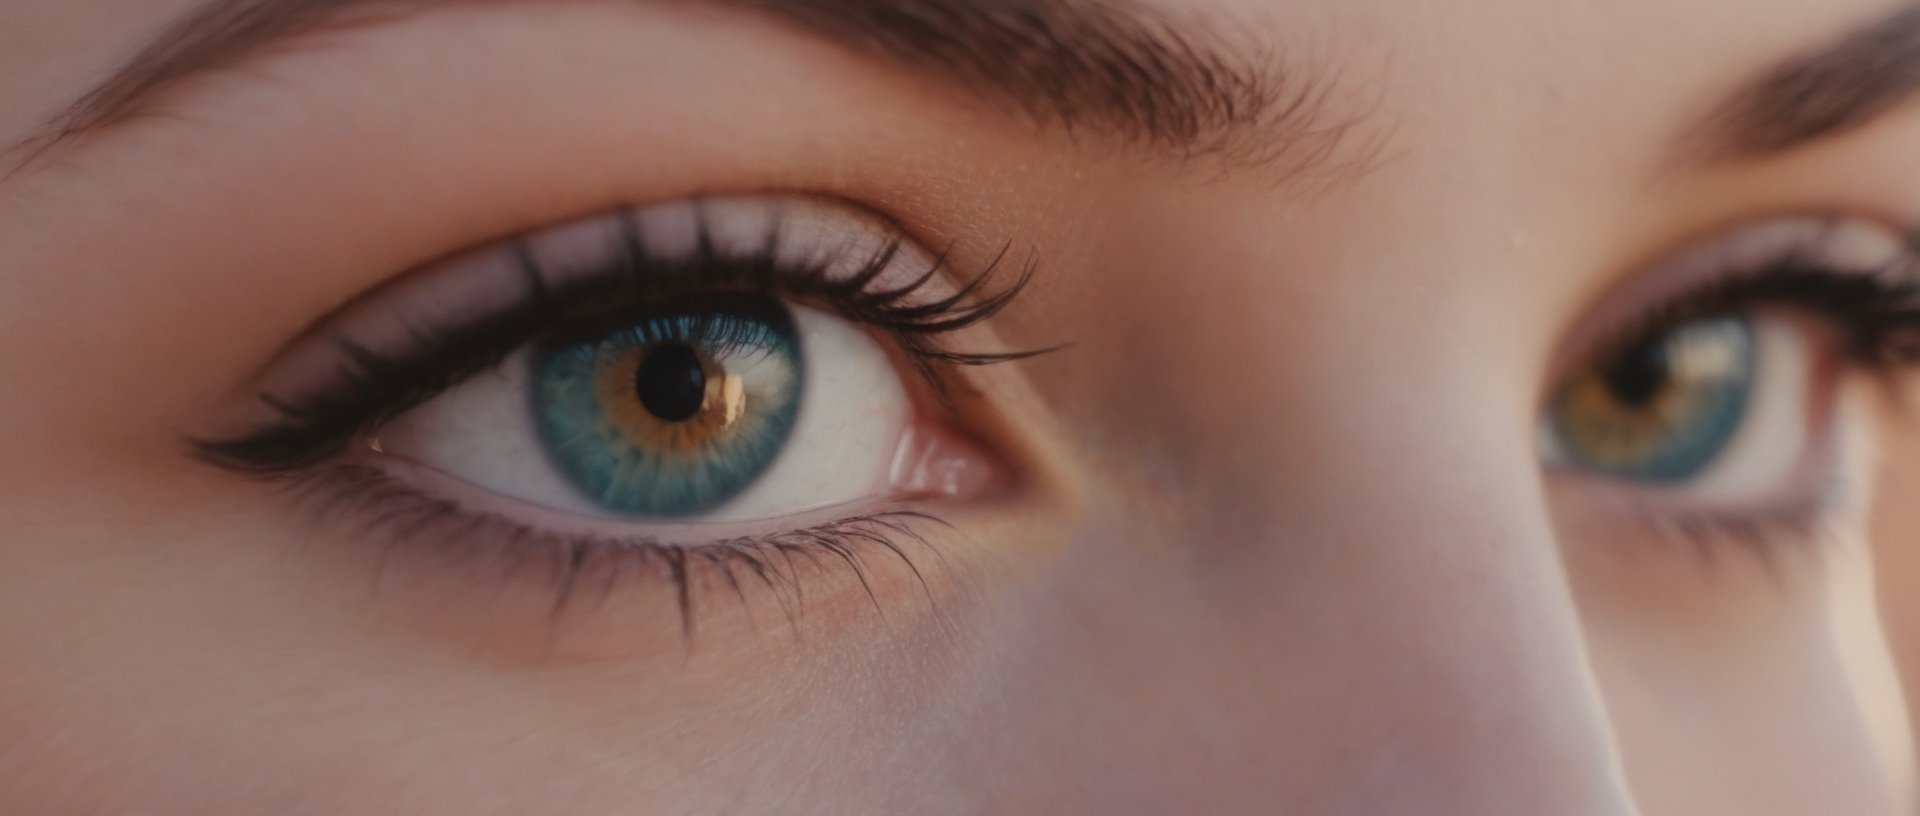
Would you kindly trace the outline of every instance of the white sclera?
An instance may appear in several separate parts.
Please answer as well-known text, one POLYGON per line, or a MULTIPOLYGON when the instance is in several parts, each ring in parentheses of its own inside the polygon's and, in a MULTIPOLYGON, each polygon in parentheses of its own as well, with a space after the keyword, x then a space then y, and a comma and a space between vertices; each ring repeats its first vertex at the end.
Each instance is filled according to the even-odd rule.
MULTIPOLYGON (((1820 467, 1835 462, 1832 444, 1840 419, 1825 412, 1835 384, 1823 381, 1821 370, 1832 354, 1816 325, 1824 316, 1782 306, 1755 310, 1749 317, 1756 345, 1756 379, 1740 428, 1706 470, 1687 483, 1653 490, 1656 500, 1725 509, 1748 509, 1778 505, 1783 497, 1802 494, 1810 480, 1824 477, 1820 467)), ((1802 267, 1829 270, 1835 275, 1877 275, 1907 256, 1905 232, 1865 221, 1821 216, 1790 216, 1760 222, 1688 247, 1658 264, 1599 310, 1568 343, 1569 348, 1587 350, 1656 304, 1672 301, 1700 288, 1761 275, 1785 258, 1802 267)), ((1540 458, 1547 465, 1579 472, 1579 464, 1547 421, 1538 432, 1540 458)))
MULTIPOLYGON (((1736 507, 1762 506, 1793 489, 1810 454, 1809 445, 1818 440, 1811 425, 1815 382, 1814 342, 1809 329, 1794 319, 1774 314, 1758 314, 1751 318, 1756 366, 1753 388, 1738 430, 1706 470, 1686 483, 1661 491, 1709 506, 1736 507)), ((1557 467, 1578 467, 1549 423, 1543 423, 1540 435, 1541 460, 1557 467)))
POLYGON ((1739 430, 1710 467, 1683 489, 1689 495, 1715 504, 1748 506, 1764 503, 1790 489, 1797 479, 1814 437, 1809 426, 1814 374, 1813 342, 1807 330, 1788 318, 1761 314, 1751 319, 1757 365, 1755 383, 1739 430))
MULTIPOLYGON (((810 308, 794 306, 793 310, 805 372, 799 414, 787 443, 762 474, 734 499, 701 517, 633 520, 684 523, 773 519, 867 499, 886 488, 895 456, 911 417, 911 402, 894 364, 876 339, 852 323, 810 308)), ((532 370, 528 352, 521 352, 498 368, 442 394, 392 422, 378 438, 383 451, 503 496, 558 511, 603 519, 623 518, 594 503, 554 465, 528 407, 532 370)))

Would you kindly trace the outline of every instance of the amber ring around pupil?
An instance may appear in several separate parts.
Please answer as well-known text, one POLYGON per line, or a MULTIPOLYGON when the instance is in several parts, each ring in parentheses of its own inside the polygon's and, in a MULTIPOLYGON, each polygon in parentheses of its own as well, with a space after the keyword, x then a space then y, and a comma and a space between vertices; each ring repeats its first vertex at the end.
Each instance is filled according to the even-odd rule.
POLYGON ((599 337, 548 345, 534 358, 532 414, 550 456, 589 500, 614 513, 633 516, 688 517, 710 510, 738 495, 768 469, 786 442, 798 416, 807 371, 790 312, 778 300, 740 300, 657 313, 599 337))

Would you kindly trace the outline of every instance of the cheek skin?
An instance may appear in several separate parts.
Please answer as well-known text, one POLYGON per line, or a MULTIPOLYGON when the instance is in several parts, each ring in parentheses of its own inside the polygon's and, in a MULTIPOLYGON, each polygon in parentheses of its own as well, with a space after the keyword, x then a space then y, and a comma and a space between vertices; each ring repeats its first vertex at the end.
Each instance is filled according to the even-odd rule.
MULTIPOLYGON (((1874 481, 1864 466, 1873 449, 1858 430, 1874 421, 1862 411, 1826 406, 1813 423, 1838 423, 1845 437, 1834 442, 1847 491, 1858 491, 1819 525, 1816 538, 1802 541, 1774 533, 1765 546, 1722 540, 1712 546, 1630 522, 1609 529, 1569 526, 1570 582, 1586 624, 1589 649, 1639 802, 1649 812, 1756 812, 1789 814, 1834 809, 1864 813, 1897 812, 1912 774, 1907 732, 1888 723, 1902 720, 1904 708, 1874 611, 1873 574, 1860 513, 1874 481), (1701 784, 1702 768, 1769 783, 1738 787, 1701 784)), ((1872 404, 1864 388, 1841 391, 1843 407, 1872 404)))
MULTIPOLYGON (((926 654, 948 655, 910 577, 877 568, 871 578, 892 612, 878 616, 865 595, 815 596, 800 619, 807 632, 786 632, 771 602, 757 607, 758 629, 741 614, 708 616, 692 653, 683 652, 676 628, 646 617, 671 608, 602 608, 593 619, 604 630, 572 629, 556 637, 538 608, 519 609, 499 585, 468 582, 442 592, 393 565, 382 582, 370 563, 340 564, 289 539, 280 514, 257 512, 257 496, 236 496, 228 483, 174 478, 166 496, 154 493, 151 470, 126 469, 124 480, 94 479, 87 498, 117 512, 91 514, 91 524, 10 519, 9 529, 35 532, 0 551, 5 563, 25 562, 39 580, 0 596, 0 642, 12 656, 43 656, 7 664, 7 695, 35 703, 0 709, 11 744, 34 746, 4 797, 9 811, 66 813, 81 803, 104 812, 386 812, 412 801, 429 813, 615 812, 641 801, 664 812, 781 812, 796 801, 845 804, 848 791, 882 792, 836 774, 868 773, 876 766, 821 755, 819 745, 882 745, 899 735, 886 724, 911 722, 926 702, 910 696, 921 662, 907 646, 917 640, 939 645, 926 654), (631 644, 647 632, 660 631, 657 651, 610 657, 603 647, 611 636, 631 644), (743 788, 731 782, 745 776, 773 783, 743 788), (494 604, 474 604, 477 589, 488 589, 494 604)), ((82 492, 57 484, 50 492, 71 501, 82 492)))
POLYGON ((1574 576, 1594 664, 1640 802, 1652 812, 1692 813, 1742 808, 1741 812, 1793 814, 1846 805, 1846 812, 1887 813, 1886 782, 1906 775, 1887 766, 1900 754, 1889 753, 1874 724, 1886 704, 1874 657, 1847 649, 1862 633, 1852 607, 1872 603, 1855 583, 1859 565, 1855 553, 1787 554, 1770 568, 1742 554, 1726 553, 1707 565, 1683 542, 1595 539, 1581 545, 1649 553, 1632 559, 1630 572, 1644 579, 1609 583, 1603 566, 1574 576), (1701 785, 1699 773, 1716 768, 1747 778, 1772 780, 1762 788, 1701 785))
MULTIPOLYGON (((1911 419, 1899 411, 1879 418, 1883 426, 1894 430, 1881 438, 1879 495, 1886 498, 1875 503, 1869 524, 1878 617, 1885 627, 1886 645, 1890 645, 1898 677, 1903 681, 1909 716, 1904 722, 1912 727, 1899 729, 1889 737, 1901 749, 1888 755, 1897 758, 1912 754, 1912 735, 1920 723, 1912 701, 1920 698, 1920 590, 1920 549, 1910 545, 1920 538, 1920 503, 1893 498, 1920 495, 1920 433, 1915 433, 1911 419)), ((1900 775, 1911 800, 1920 784, 1915 781, 1914 764, 1907 762, 1900 775)), ((1920 389, 1894 395, 1911 403, 1920 389)), ((1881 716, 1876 721, 1889 726, 1895 718, 1881 716)), ((1883 648, 1878 644, 1867 644, 1867 651, 1883 648)))
MULTIPOLYGON (((1534 569, 1460 546, 1492 533, 1485 524, 1510 524, 1490 516, 1475 524, 1448 507, 1450 530, 1438 534, 1427 506, 1377 514, 1366 530, 1340 529, 1342 520, 1328 516, 1191 526, 1102 502, 1057 564, 1012 586, 976 624, 982 654, 962 662, 989 672, 989 694, 955 721, 972 725, 963 738, 943 741, 997 795, 1038 812, 1159 812, 1178 804, 1203 812, 1388 812, 1422 799, 1442 813, 1496 789, 1547 812, 1586 812, 1558 806, 1605 801, 1607 776, 1583 776, 1589 762, 1606 767, 1594 711, 1568 649, 1570 618, 1563 606, 1557 614, 1534 569), (1267 544, 1265 556, 1228 549, 1255 540, 1267 544), (1524 617, 1488 612, 1489 602, 1527 613, 1524 617), (1263 780, 1261 785, 1205 784, 1208 780, 1263 780), (1424 552, 1395 558, 1395 542, 1424 552)), ((1381 497, 1350 494, 1347 508, 1381 497)), ((1498 538, 1520 547, 1510 530, 1498 538)))
POLYGON ((1846 533, 1848 551, 1864 555, 1846 559, 1834 569, 1830 589, 1830 626, 1836 655, 1844 671, 1851 698, 1858 702, 1858 717, 1873 739, 1874 750, 1869 761, 1876 760, 1883 779, 1888 780, 1889 802, 1915 802, 1915 754, 1908 712, 1908 697, 1903 690, 1896 655, 1890 648, 1889 620, 1882 617, 1875 585, 1876 569, 1866 525, 1861 522, 1846 533))

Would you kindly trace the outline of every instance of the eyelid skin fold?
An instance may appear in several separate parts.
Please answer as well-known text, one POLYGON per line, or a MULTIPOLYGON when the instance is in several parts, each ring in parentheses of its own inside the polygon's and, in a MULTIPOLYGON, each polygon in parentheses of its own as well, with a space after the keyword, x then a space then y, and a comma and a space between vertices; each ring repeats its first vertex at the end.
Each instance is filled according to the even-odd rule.
POLYGON ((257 385, 266 414, 244 433, 194 441, 201 456, 223 467, 262 474, 286 473, 324 461, 393 416, 500 362, 523 343, 557 331, 585 335, 686 295, 734 292, 771 293, 817 303, 844 318, 888 335, 941 400, 949 385, 940 370, 1022 360, 1051 350, 975 353, 948 348, 942 338, 991 319, 1015 300, 1036 271, 1029 262, 1001 286, 1006 253, 960 285, 949 281, 946 257, 922 251, 873 217, 816 199, 751 198, 681 201, 567 224, 464 255, 406 278, 320 326, 267 370, 257 385))

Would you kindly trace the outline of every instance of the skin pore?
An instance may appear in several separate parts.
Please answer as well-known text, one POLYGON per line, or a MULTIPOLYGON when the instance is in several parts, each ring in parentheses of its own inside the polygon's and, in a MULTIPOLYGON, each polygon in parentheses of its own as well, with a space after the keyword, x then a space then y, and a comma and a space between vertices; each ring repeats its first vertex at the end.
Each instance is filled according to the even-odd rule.
MULTIPOLYGON (((0 185, 0 757, 0 813, 680 813, 1901 814, 1914 805, 1905 710, 1874 610, 1874 452, 1912 444, 1883 387, 1836 351, 1811 366, 1800 428, 1837 475, 1816 516, 1753 536, 1684 533, 1702 517, 1653 492, 1543 462, 1542 416, 1603 352, 1678 297, 1689 249, 1795 216, 1906 231, 1920 221, 1920 123, 1908 73, 1864 71, 1920 47, 1907 5, 1885 0, 1486 0, 1153 0, 1123 9, 1067 0, 964 4, 664 0, 227 4, 153 47, 193 0, 15 0, 0 18, 0 185), (894 335, 866 323, 932 462, 974 468, 980 479, 893 478, 909 495, 838 496, 859 513, 920 512, 909 533, 716 565, 699 556, 541 558, 526 530, 559 527, 687 545, 787 533, 847 516, 733 519, 698 528, 595 518, 509 491, 545 465, 530 445, 468 472, 512 424, 472 418, 455 402, 297 468, 228 468, 195 448, 275 421, 261 399, 322 390, 347 338, 407 339, 413 300, 471 306, 504 240, 559 256, 582 249, 548 228, 596 224, 672 248, 716 236, 716 256, 751 253, 761 220, 900 237, 903 275, 944 258, 931 298, 994 270, 976 300, 1028 278, 1000 311, 939 337, 947 349, 1042 356, 922 375, 894 335), (370 469, 515 527, 431 516, 349 478, 370 469), (1843 110, 1795 104, 1854 90, 1843 110)), ((1825 349, 1840 329, 1791 296, 1765 312, 1825 349)), ((800 483, 838 485, 825 455, 783 463, 800 483)))

